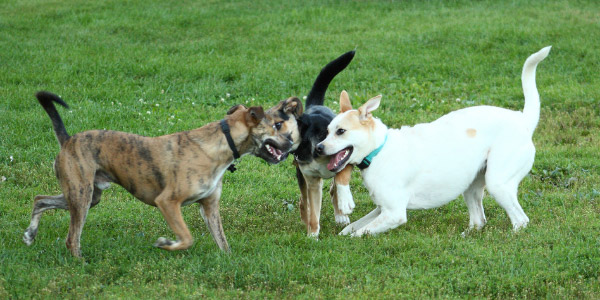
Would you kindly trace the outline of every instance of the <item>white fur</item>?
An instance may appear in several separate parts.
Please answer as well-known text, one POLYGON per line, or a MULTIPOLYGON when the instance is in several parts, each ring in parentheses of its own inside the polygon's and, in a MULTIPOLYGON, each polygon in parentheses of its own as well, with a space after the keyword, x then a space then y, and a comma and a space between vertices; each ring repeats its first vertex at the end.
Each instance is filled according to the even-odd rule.
MULTIPOLYGON (((351 145, 355 148, 348 162, 356 165, 367 155, 382 144, 387 134, 387 142, 368 168, 361 171, 364 182, 377 208, 361 219, 347 226, 340 234, 350 234, 360 236, 366 233, 375 234, 389 230, 407 222, 406 209, 427 209, 443 206, 463 193, 469 212, 470 218, 469 227, 478 229, 484 226, 486 221, 482 204, 484 186, 506 212, 515 231, 526 226, 529 221, 517 199, 518 185, 530 170, 534 162, 535 148, 532 142, 532 136, 539 119, 540 102, 535 82, 535 70, 538 63, 548 55, 551 47, 546 47, 529 57, 524 65, 522 79, 525 98, 525 107, 523 112, 488 106, 471 107, 452 112, 430 123, 396 129, 388 129, 380 120, 371 117, 375 124, 373 128, 360 125, 358 114, 348 111, 337 116, 329 125, 329 135, 322 143, 326 155, 332 155, 351 145), (335 134, 340 127, 347 130, 343 135, 335 134)), ((358 110, 364 110, 366 105, 368 113, 379 105, 370 101, 358 110)))
POLYGON ((336 188, 338 203, 338 208, 341 212, 341 215, 335 215, 336 223, 344 225, 350 223, 349 214, 351 214, 355 206, 349 185, 336 184, 336 188))

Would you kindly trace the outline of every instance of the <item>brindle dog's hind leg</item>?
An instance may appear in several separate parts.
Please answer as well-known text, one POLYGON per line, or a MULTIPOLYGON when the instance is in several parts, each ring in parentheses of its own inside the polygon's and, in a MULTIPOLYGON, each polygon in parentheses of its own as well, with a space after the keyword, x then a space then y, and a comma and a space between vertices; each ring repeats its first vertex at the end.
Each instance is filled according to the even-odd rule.
MULTIPOLYGON (((23 237, 23 240, 28 246, 32 244, 37 234, 39 223, 43 212, 47 210, 54 209, 61 209, 68 210, 68 206, 65 198, 63 194, 53 196, 39 195, 34 198, 34 202, 31 220, 29 227, 26 230, 23 237)), ((92 207, 99 203, 101 198, 102 190, 98 188, 94 188, 93 197, 92 201, 91 206, 92 207)))
POLYGON ((23 237, 23 241, 28 245, 32 244, 37 234, 39 223, 43 212, 50 209, 63 209, 67 210, 68 208, 66 200, 63 194, 53 196, 39 195, 34 198, 34 202, 31 220, 29 226, 26 230, 23 237))

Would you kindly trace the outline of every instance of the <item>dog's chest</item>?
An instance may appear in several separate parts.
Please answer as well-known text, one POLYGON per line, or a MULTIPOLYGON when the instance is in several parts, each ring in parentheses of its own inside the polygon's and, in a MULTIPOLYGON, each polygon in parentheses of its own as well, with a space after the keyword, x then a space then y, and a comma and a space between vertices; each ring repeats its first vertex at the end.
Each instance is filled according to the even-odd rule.
POLYGON ((326 167, 329 159, 326 157, 320 157, 313 160, 309 163, 303 164, 299 164, 300 169, 305 176, 325 178, 332 178, 335 174, 327 169, 326 167))
POLYGON ((222 168, 222 170, 217 170, 216 175, 211 178, 206 178, 198 180, 195 186, 194 191, 191 196, 186 199, 181 205, 184 206, 192 204, 210 196, 215 192, 218 186, 220 186, 220 182, 226 169, 227 168, 222 168))

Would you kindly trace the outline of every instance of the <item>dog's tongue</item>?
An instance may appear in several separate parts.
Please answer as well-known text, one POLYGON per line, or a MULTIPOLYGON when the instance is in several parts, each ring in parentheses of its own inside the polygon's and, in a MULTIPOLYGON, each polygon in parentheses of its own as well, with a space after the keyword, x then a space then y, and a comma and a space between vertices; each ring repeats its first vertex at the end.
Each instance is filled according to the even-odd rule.
POLYGON ((331 171, 337 167, 337 163, 343 159, 343 157, 345 150, 342 150, 334 155, 331 159, 327 166, 327 169, 331 171))

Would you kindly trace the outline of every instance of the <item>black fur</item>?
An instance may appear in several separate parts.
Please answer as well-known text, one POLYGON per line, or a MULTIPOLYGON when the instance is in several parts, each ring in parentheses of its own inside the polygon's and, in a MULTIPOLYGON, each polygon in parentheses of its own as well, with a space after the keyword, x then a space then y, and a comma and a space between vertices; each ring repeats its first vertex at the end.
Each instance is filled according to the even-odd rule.
POLYGON ((296 119, 300 130, 301 142, 294 154, 297 160, 302 163, 309 163, 315 156, 314 151, 315 145, 325 139, 327 132, 327 127, 335 115, 331 109, 323 105, 325 93, 330 83, 337 74, 346 68, 352 60, 356 51, 349 51, 332 61, 323 68, 314 83, 312 88, 307 97, 306 104, 306 111, 296 119))
POLYGON ((53 102, 57 103, 64 107, 69 108, 69 106, 58 96, 52 93, 45 91, 40 91, 36 93, 36 97, 51 119, 56 136, 61 146, 67 141, 70 137, 67 132, 63 122, 54 105, 53 102))
POLYGON ((305 108, 307 110, 314 105, 323 105, 325 93, 330 83, 336 75, 347 67, 352 60, 355 54, 355 50, 344 53, 340 56, 328 64, 323 68, 318 76, 315 81, 312 88, 307 97, 305 108))

